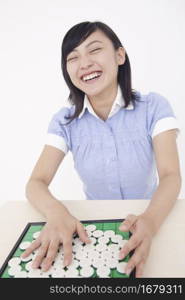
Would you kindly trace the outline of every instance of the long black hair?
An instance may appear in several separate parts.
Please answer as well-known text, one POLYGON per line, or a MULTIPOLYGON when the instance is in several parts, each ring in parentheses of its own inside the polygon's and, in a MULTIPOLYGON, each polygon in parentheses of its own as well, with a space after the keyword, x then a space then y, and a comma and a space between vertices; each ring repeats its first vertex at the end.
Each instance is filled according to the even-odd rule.
MULTIPOLYGON (((67 71, 66 64, 68 54, 75 48, 81 44, 89 35, 98 30, 100 30, 111 40, 113 45, 116 51, 119 47, 123 47, 121 42, 117 36, 111 28, 107 25, 99 21, 93 22, 87 22, 89 21, 77 24, 70 29, 66 34, 63 39, 61 52, 62 52, 61 60, 61 64, 63 76, 67 85, 68 85, 70 92, 68 99, 71 104, 75 106, 75 113, 71 116, 66 116, 66 119, 71 120, 67 124, 77 117, 78 117, 81 112, 83 108, 83 104, 85 93, 81 90, 74 86, 71 80, 67 71)), ((125 103, 125 109, 131 102, 134 106, 134 102, 138 100, 138 94, 132 89, 131 78, 131 71, 129 59, 127 53, 125 53, 125 61, 123 65, 118 65, 118 83, 120 86, 121 90, 125 103)))

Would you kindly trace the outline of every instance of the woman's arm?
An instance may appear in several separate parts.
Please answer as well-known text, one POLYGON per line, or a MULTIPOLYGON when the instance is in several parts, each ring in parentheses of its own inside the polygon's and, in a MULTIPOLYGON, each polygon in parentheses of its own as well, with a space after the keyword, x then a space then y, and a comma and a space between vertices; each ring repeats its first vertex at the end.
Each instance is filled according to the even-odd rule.
POLYGON ((135 266, 136 268, 136 277, 142 276, 144 266, 148 256, 153 237, 158 230, 173 206, 178 197, 181 187, 181 178, 179 161, 176 140, 176 130, 173 129, 159 134, 153 139, 153 145, 156 161, 159 178, 159 184, 147 208, 144 213, 138 216, 133 215, 129 215, 125 220, 120 227, 120 230, 126 231, 130 230, 133 234, 131 238, 120 252, 120 259, 124 258, 131 250, 135 249, 134 255, 132 256, 127 265, 126 272, 130 273, 135 266))
POLYGON ((66 214, 67 208, 52 195, 48 188, 48 187, 52 180, 60 164, 63 160, 65 156, 65 153, 58 149, 49 145, 45 145, 45 146, 34 168, 26 186, 26 196, 30 203, 37 209, 47 218, 54 216, 57 212, 66 214))
POLYGON ((159 179, 159 184, 152 198, 148 207, 145 212, 146 215, 150 217, 151 221, 153 222, 154 232, 158 232, 157 231, 172 208, 179 195, 181 187, 181 177, 179 160, 177 147, 176 142, 176 130, 172 129, 164 132, 154 137, 153 141, 153 145, 156 162, 159 179))
POLYGON ((26 195, 31 204, 39 210, 46 218, 46 223, 39 236, 26 250, 23 254, 23 257, 26 257, 36 249, 39 248, 38 253, 33 263, 33 267, 36 268, 41 265, 43 270, 47 271, 50 267, 57 253, 59 245, 63 243, 64 257, 64 265, 69 265, 72 259, 72 237, 74 232, 77 232, 81 240, 86 243, 90 242, 89 238, 88 238, 83 225, 74 217, 70 213, 64 205, 52 195, 48 188, 49 185, 57 170, 59 165, 65 156, 64 152, 52 146, 46 145, 43 150, 39 158, 28 182, 26 186, 26 195))

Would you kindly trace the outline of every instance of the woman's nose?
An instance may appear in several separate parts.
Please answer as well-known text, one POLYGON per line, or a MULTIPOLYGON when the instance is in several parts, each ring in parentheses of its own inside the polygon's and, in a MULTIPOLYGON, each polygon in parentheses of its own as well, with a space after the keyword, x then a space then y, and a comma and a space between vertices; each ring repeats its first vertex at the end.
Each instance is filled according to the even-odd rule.
POLYGON ((90 68, 93 64, 91 60, 89 58, 85 57, 86 58, 83 57, 80 62, 80 68, 82 69, 86 69, 90 68))

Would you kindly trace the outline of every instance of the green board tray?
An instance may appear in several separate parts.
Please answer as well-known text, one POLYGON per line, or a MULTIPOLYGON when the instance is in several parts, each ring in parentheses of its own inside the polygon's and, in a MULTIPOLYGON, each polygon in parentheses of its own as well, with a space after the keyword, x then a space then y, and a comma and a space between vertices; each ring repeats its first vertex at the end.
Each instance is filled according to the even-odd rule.
MULTIPOLYGON (((19 248, 20 243, 24 241, 31 241, 33 240, 32 236, 34 232, 41 230, 45 224, 45 222, 32 222, 27 224, 19 238, 11 251, 7 257, 1 269, 0 270, 0 278, 12 278, 8 273, 8 261, 13 257, 20 257, 23 252, 24 251, 19 248)), ((91 220, 81 221, 81 223, 85 226, 89 225, 90 224, 95 224, 97 229, 104 231, 109 230, 113 230, 117 234, 118 234, 122 235, 124 239, 129 240, 131 236, 131 232, 123 232, 119 230, 119 228, 120 224, 125 220, 123 219, 110 219, 108 220, 91 220)), ((110 278, 135 278, 135 269, 131 272, 129 276, 125 274, 117 273, 116 269, 112 269, 111 272, 110 278)), ((122 261, 127 262, 132 255, 133 255, 134 251, 131 251, 123 260, 119 260, 122 261)), ((21 262, 22 269, 24 269, 25 263, 21 262)), ((97 277, 96 273, 96 269, 92 277, 97 277)))

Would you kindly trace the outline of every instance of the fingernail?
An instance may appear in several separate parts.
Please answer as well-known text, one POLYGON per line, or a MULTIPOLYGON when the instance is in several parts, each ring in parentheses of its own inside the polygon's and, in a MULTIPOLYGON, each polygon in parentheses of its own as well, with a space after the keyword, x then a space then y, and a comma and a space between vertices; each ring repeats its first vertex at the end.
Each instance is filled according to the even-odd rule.
POLYGON ((122 225, 118 228, 121 230, 126 230, 127 229, 126 225, 122 225))
POLYGON ((46 271, 46 265, 42 265, 41 269, 43 270, 41 271, 46 271))
POLYGON ((128 275, 131 273, 132 269, 133 268, 128 268, 126 272, 127 276, 128 275))
POLYGON ((125 257, 125 253, 123 252, 122 251, 119 255, 119 258, 122 259, 125 257))
POLYGON ((37 263, 34 262, 32 265, 32 268, 37 268, 37 263))

